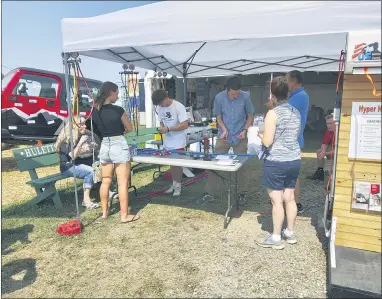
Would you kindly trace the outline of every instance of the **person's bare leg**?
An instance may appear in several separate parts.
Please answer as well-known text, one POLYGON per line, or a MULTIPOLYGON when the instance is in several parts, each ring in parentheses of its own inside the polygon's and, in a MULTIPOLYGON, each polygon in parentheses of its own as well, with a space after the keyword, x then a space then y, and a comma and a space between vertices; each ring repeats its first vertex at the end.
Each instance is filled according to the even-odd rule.
POLYGON ((91 204, 92 203, 90 197, 90 190, 92 189, 88 188, 84 188, 84 195, 83 202, 87 205, 91 204))
POLYGON ((293 232, 296 220, 297 214, 297 206, 294 198, 295 190, 293 189, 285 189, 283 195, 283 199, 285 203, 285 207, 287 220, 287 228, 289 232, 293 232))
POLYGON ((300 200, 300 182, 299 177, 296 182, 296 185, 294 191, 294 199, 296 204, 298 204, 300 200))
POLYGON ((109 209, 108 204, 109 195, 110 187, 112 183, 113 169, 113 164, 102 164, 101 167, 102 181, 100 189, 100 196, 102 208, 102 218, 107 218, 109 213, 109 209))
POLYGON ((120 205, 120 210, 121 222, 125 223, 126 222, 130 222, 139 219, 133 215, 129 215, 128 202, 128 187, 130 172, 130 164, 128 163, 122 163, 120 164, 116 164, 115 169, 118 185, 118 190, 120 205))
POLYGON ((178 167, 172 166, 170 169, 170 170, 172 177, 173 182, 177 183, 181 183, 182 181, 183 172, 183 168, 182 167, 178 167))
POLYGON ((284 217, 283 196, 283 192, 281 191, 275 190, 271 190, 267 189, 268 193, 272 201, 273 208, 272 209, 273 232, 272 235, 280 237, 281 235, 282 226, 284 221, 284 217))

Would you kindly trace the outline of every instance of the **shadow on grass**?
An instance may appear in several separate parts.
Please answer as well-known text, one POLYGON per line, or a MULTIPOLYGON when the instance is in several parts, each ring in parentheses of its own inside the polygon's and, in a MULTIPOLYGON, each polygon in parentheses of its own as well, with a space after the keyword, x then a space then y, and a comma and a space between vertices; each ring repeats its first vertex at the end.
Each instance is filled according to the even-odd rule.
POLYGON ((19 241, 23 244, 28 244, 32 242, 29 239, 29 233, 31 233, 34 229, 34 225, 30 224, 27 224, 20 227, 12 229, 2 229, 1 232, 1 247, 2 255, 6 255, 11 253, 15 251, 15 250, 11 248, 13 244, 14 244, 19 241))
POLYGON ((1 167, 1 172, 7 172, 16 171, 18 170, 16 160, 12 157, 2 157, 1 159, 1 163, 2 169, 1 167))
POLYGON ((37 277, 36 262, 34 259, 29 258, 23 259, 15 260, 6 264, 2 266, 2 276, 1 291, 2 295, 10 293, 24 288, 29 285, 33 284, 36 280, 37 277))

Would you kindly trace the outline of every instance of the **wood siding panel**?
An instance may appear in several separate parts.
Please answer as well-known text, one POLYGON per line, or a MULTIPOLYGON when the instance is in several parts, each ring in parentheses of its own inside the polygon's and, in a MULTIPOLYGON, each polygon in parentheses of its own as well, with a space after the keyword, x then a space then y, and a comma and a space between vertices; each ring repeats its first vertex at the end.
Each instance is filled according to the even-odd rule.
MULTIPOLYGON (((350 136, 352 104, 354 101, 359 102, 380 102, 381 98, 373 95, 373 87, 370 81, 363 75, 345 75, 344 82, 338 148, 335 193, 333 215, 337 217, 336 245, 377 252, 381 252, 381 214, 373 212, 358 212, 351 209, 351 205, 353 190, 353 181, 360 181, 381 183, 381 171, 382 173, 381 161, 360 161, 353 159, 348 159, 349 138, 350 136)), ((380 75, 371 75, 378 92, 380 92, 382 79, 380 75)))

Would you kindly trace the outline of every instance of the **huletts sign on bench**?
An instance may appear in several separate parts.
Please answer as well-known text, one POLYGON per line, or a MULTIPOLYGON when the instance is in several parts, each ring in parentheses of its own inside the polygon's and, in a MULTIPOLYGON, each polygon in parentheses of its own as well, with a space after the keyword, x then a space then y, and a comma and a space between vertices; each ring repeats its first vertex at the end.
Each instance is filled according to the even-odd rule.
POLYGON ((51 153, 55 153, 56 151, 55 144, 47 144, 49 145, 38 146, 29 148, 22 150, 20 150, 19 154, 28 158, 30 157, 34 157, 44 155, 51 153))

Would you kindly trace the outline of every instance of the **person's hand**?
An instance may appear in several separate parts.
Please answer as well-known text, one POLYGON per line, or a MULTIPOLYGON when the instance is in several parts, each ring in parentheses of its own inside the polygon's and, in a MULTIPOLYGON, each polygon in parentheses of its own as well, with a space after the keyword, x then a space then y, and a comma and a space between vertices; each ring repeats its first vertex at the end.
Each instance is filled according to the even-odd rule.
POLYGON ((158 133, 162 134, 166 134, 168 132, 168 128, 166 127, 159 127, 158 129, 158 133))
POLYGON ((320 151, 317 155, 318 158, 320 159, 324 159, 326 155, 326 152, 324 151, 320 151))
POLYGON ((89 138, 88 135, 82 135, 79 141, 79 144, 82 145, 87 142, 88 138, 89 138))
POLYGON ((228 131, 226 130, 224 131, 223 131, 220 137, 223 139, 227 139, 228 137, 228 131))
POLYGON ((242 140, 246 138, 246 132, 248 131, 244 130, 236 137, 240 140, 242 140))
POLYGON ((268 110, 273 110, 271 109, 275 108, 274 103, 271 99, 267 99, 269 100, 265 103, 265 105, 268 110))

